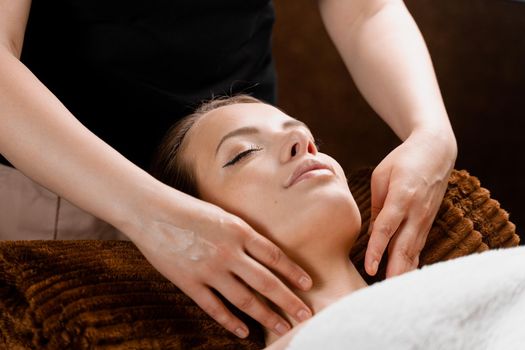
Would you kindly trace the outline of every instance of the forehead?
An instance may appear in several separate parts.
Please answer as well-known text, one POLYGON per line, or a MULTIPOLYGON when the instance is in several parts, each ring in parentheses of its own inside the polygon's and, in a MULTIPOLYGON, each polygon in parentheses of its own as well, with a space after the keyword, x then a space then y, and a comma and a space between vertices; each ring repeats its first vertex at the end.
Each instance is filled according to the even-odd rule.
POLYGON ((227 133, 236 129, 248 126, 258 128, 262 133, 266 130, 280 129, 285 121, 295 120, 275 107, 262 103, 240 103, 221 107, 207 113, 197 120, 188 133, 187 138, 187 148, 193 149, 198 148, 202 150, 204 148, 216 147, 221 138, 227 133))
POLYGON ((270 105, 262 103, 240 103, 221 107, 207 113, 199 119, 195 126, 197 130, 208 129, 211 131, 216 131, 227 132, 236 129, 240 127, 249 126, 259 127, 264 129, 266 127, 270 128, 282 125, 283 122, 293 119, 278 109, 270 105))

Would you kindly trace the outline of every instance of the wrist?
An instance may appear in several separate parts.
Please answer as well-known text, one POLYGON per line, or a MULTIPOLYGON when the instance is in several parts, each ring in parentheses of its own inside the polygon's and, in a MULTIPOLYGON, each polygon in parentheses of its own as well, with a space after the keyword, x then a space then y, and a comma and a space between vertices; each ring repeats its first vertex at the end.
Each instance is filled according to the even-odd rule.
POLYGON ((187 227, 192 220, 190 213, 198 204, 199 200, 193 197, 179 191, 161 182, 148 174, 148 179, 144 179, 141 185, 135 188, 128 205, 117 220, 117 228, 123 232, 134 242, 139 242, 148 236, 156 222, 169 222, 180 227, 187 227))
POLYGON ((137 240, 147 232, 147 225, 148 219, 155 210, 160 211, 158 208, 160 203, 166 195, 166 186, 149 174, 143 174, 146 175, 134 181, 136 185, 129 186, 124 195, 119 201, 124 204, 114 214, 110 223, 126 235, 133 241, 137 240))
POLYGON ((442 125, 422 125, 414 128, 408 137, 421 137, 432 143, 433 145, 441 148, 449 158, 452 163, 454 163, 457 157, 458 147, 456 138, 451 126, 448 122, 442 125))

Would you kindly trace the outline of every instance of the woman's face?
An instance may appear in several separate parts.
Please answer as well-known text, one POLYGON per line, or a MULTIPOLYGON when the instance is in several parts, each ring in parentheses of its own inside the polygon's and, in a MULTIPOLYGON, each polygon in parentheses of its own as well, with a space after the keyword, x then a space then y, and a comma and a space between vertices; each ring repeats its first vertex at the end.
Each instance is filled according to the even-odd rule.
POLYGON ((349 239, 358 232, 361 224, 359 212, 348 187, 346 178, 340 165, 331 157, 318 151, 314 143, 314 138, 307 126, 270 105, 259 103, 241 103, 218 108, 202 116, 187 133, 182 159, 193 169, 200 198, 239 216, 259 232, 267 236, 283 248, 297 249, 310 242, 313 236, 347 233, 349 239))

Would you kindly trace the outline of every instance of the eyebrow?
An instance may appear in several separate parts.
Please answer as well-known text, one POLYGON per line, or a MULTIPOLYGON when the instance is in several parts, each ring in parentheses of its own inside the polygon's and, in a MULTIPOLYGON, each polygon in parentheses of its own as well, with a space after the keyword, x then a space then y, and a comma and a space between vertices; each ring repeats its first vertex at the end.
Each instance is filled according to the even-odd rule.
MULTIPOLYGON (((242 127, 232 131, 223 136, 216 148, 215 154, 217 154, 221 145, 228 139, 234 137, 242 135, 247 135, 256 134, 260 132, 259 128, 248 126, 246 127, 242 127)), ((293 127, 304 127, 310 131, 310 130, 306 124, 296 119, 292 119, 287 121, 282 124, 282 128, 285 129, 293 127)))

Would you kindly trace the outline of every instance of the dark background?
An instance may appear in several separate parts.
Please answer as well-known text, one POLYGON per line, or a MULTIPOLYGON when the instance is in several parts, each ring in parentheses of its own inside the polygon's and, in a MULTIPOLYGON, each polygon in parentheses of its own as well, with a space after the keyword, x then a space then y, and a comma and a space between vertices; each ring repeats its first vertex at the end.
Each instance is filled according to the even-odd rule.
MULTIPOLYGON (((419 27, 427 44, 445 103, 458 143, 458 156, 455 169, 465 169, 480 179, 481 185, 491 191, 491 197, 499 201, 502 207, 510 213, 510 220, 516 224, 518 234, 525 232, 525 182, 523 178, 525 155, 525 2, 501 0, 406 0, 405 3, 419 27)), ((322 24, 315 0, 299 1, 277 0, 275 4, 277 15, 273 46, 279 78, 279 105, 289 114, 306 122, 322 141, 322 151, 333 155, 347 170, 369 165, 376 166, 400 141, 360 95, 322 24)))

